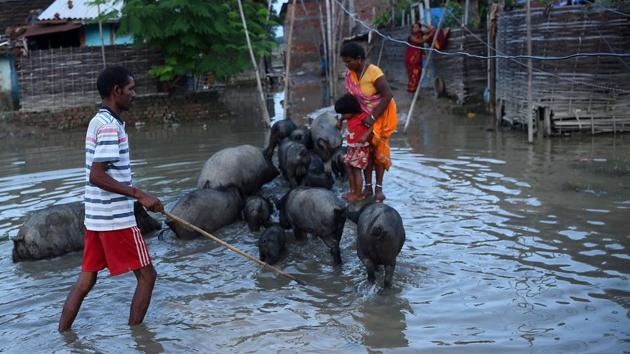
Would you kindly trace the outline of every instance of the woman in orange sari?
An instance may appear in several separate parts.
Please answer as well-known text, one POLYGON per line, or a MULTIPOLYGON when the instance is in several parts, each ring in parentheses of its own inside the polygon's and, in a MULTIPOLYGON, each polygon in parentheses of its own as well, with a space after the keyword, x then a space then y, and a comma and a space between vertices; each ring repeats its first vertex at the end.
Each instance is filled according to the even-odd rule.
POLYGON ((373 133, 366 137, 370 144, 370 157, 368 161, 368 166, 364 169, 365 185, 363 191, 364 195, 369 196, 373 194, 376 202, 382 202, 385 198, 382 188, 384 172, 391 167, 390 142, 389 138, 394 132, 398 122, 395 102, 389 85, 380 68, 366 62, 364 49, 358 43, 350 42, 343 46, 340 54, 347 69, 345 81, 346 90, 351 94, 356 97, 360 104, 362 109, 367 115, 363 122, 373 133), (376 172, 376 181, 374 190, 372 190, 372 171, 376 172))

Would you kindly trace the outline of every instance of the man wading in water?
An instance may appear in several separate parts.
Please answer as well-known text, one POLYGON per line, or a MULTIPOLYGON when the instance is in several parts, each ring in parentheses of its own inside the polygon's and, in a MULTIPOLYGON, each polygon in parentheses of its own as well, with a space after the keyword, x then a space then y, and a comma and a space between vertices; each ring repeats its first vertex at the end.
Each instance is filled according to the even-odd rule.
POLYGON ((59 323, 59 331, 66 331, 70 328, 77 315, 83 300, 97 281, 97 272, 107 267, 112 277, 132 270, 138 282, 131 304, 129 325, 140 324, 143 320, 149 305, 156 278, 156 274, 142 235, 136 224, 134 213, 134 198, 150 211, 163 212, 163 205, 159 199, 132 186, 128 140, 124 122, 120 116, 123 111, 129 110, 135 95, 135 82, 129 71, 122 67, 110 67, 101 72, 97 80, 97 87, 102 99, 102 104, 98 112, 90 121, 86 136, 86 164, 85 211, 85 240, 82 269, 77 282, 69 294, 64 305, 59 323))

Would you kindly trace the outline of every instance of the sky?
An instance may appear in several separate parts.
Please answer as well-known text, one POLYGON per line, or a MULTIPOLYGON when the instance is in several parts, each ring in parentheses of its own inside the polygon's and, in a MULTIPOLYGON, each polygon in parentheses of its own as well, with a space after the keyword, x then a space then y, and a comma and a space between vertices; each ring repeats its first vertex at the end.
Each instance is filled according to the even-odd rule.
MULTIPOLYGON (((288 1, 289 0, 278 0, 273 4, 272 5, 273 11, 276 15, 280 12, 282 5, 288 1)), ((277 37, 283 37, 283 27, 281 26, 276 26, 275 33, 277 37)))

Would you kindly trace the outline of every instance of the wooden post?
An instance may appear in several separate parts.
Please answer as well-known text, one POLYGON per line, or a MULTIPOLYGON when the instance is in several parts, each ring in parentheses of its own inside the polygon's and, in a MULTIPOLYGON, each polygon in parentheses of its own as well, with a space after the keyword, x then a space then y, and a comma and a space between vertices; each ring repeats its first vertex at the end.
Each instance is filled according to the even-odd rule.
POLYGON ((446 0, 443 13, 438 24, 438 26, 432 40, 431 49, 427 57, 426 64, 422 71, 422 73, 414 94, 409 110, 403 131, 405 134, 407 130, 412 117, 413 110, 421 88, 422 82, 424 78, 429 64, 432 57, 433 51, 437 40, 438 34, 441 28, 443 21, 446 16, 446 12, 448 8, 449 0, 446 0))
POLYGON ((288 91, 289 84, 290 66, 292 39, 292 35, 295 17, 296 0, 293 0, 292 2, 290 14, 290 23, 288 36, 287 53, 284 82, 284 102, 283 119, 289 119, 288 113, 289 89, 288 91))
MULTIPOLYGON (((527 109, 526 111, 528 119, 527 121, 528 125, 528 142, 533 144, 533 126, 532 103, 532 62, 531 58, 528 58, 528 81, 527 104, 527 109)), ((527 55, 530 56, 532 55, 531 33, 531 21, 530 4, 530 0, 526 0, 526 14, 527 36, 527 55)))
POLYGON ((545 132, 547 137, 551 136, 551 107, 549 107, 544 110, 544 122, 545 132))
MULTIPOLYGON (((488 81, 487 83, 489 100, 488 103, 488 109, 489 113, 494 113, 497 108, 496 101, 496 59, 491 59, 489 58, 487 62, 488 70, 488 81)), ((496 41, 496 25, 498 6, 499 5, 493 4, 490 9, 487 16, 487 41, 489 45, 487 52, 489 57, 490 57, 495 55, 496 41)), ((496 119, 496 115, 492 116, 496 119)))
POLYGON ((238 0, 238 4, 241 17, 245 33, 245 35, 248 47, 251 60, 254 67, 258 90, 260 95, 260 101, 261 109, 263 117, 262 116, 263 123, 266 127, 270 127, 271 125, 269 114, 267 110, 265 96, 262 86, 261 82, 260 75, 251 43, 249 35, 245 16, 241 0, 238 0))

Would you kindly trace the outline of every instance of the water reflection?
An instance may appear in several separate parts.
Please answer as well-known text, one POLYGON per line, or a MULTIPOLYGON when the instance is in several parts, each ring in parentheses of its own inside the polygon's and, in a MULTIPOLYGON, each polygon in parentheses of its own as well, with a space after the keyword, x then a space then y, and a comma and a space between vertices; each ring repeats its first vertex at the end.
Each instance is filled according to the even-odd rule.
POLYGON ((358 307, 353 317, 363 326, 362 337, 362 344, 371 349, 384 349, 405 348, 409 346, 409 342, 404 334, 407 330, 406 319, 406 315, 412 314, 412 309, 407 300, 399 297, 395 294, 383 295, 381 296, 371 296, 363 302, 358 307), (383 316, 382 313, 387 313, 387 316, 383 316))
POLYGON ((130 327, 132 336, 136 344, 134 349, 138 351, 144 353, 162 353, 165 351, 163 346, 156 340, 156 333, 150 330, 146 324, 142 324, 130 327))
POLYGON ((87 341, 85 342, 80 339, 76 332, 72 331, 67 331, 60 334, 62 337, 66 347, 70 349, 74 352, 85 353, 98 353, 99 351, 90 344, 93 344, 87 341))

